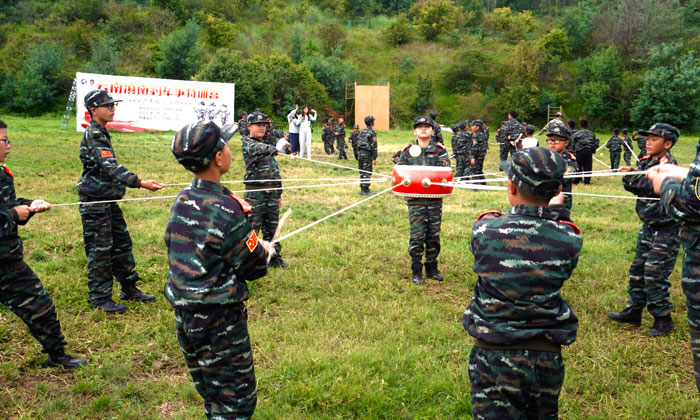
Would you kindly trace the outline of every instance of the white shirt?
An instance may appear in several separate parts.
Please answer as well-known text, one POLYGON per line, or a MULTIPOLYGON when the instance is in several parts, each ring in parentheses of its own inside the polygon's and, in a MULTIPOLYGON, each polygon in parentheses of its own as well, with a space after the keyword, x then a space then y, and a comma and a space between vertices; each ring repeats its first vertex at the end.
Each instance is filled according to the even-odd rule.
POLYGON ((287 116, 288 123, 289 127, 288 132, 291 133, 299 133, 299 126, 297 122, 296 114, 297 110, 293 108, 287 116))
POLYGON ((539 146, 539 142, 537 138, 533 137, 527 137, 523 139, 521 144, 523 149, 533 147, 539 146))
POLYGON ((311 122, 316 120, 316 113, 314 112, 313 116, 311 113, 307 114, 308 118, 304 118, 300 115, 298 119, 299 130, 306 129, 310 129, 311 122))

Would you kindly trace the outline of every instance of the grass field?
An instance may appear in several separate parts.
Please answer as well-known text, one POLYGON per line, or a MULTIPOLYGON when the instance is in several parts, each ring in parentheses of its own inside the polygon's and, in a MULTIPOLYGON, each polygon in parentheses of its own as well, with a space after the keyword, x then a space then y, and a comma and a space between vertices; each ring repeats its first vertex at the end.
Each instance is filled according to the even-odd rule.
MULTIPOLYGON (((457 190, 444 203, 440 267, 447 280, 420 286, 411 285, 406 203, 389 192, 282 242, 282 254, 291 264, 286 270, 276 269, 250 285, 249 321, 258 385, 257 419, 470 419, 468 356, 473 341, 463 330, 460 319, 471 297, 475 281, 468 244, 473 220, 484 211, 509 208, 504 193, 457 190)), ((129 310, 123 315, 109 316, 88 306, 85 256, 78 207, 59 207, 35 217, 19 231, 25 243, 25 259, 40 277, 56 304, 70 354, 88 359, 88 367, 72 372, 42 367, 46 359, 24 325, 7 308, 0 308, 0 419, 97 419, 204 418, 202 405, 189 376, 175 336, 173 311, 161 293, 167 272, 166 250, 162 239, 172 199, 122 203, 132 237, 142 289, 158 296, 155 304, 128 303, 129 310)), ((626 298, 627 272, 634 253, 639 221, 634 212, 634 200, 585 197, 575 197, 572 218, 582 230, 584 245, 578 267, 562 291, 581 321, 577 341, 563 351, 567 373, 559 405, 562 419, 700 419, 700 397, 693 383, 684 298, 680 288, 680 257, 672 278, 671 296, 676 330, 670 336, 653 340, 644 336, 653 320, 645 313, 641 329, 630 328, 606 321, 605 311, 623 309, 626 298)), ((7 117, 12 147, 7 163, 15 175, 18 197, 41 198, 56 204, 78 201, 74 186, 82 170, 78 157, 79 133, 59 130, 59 117, 32 119, 7 117)), ((171 133, 115 134, 114 148, 121 163, 144 179, 154 178, 166 183, 189 182, 192 176, 176 163, 169 150, 171 133)), ((282 207, 294 209, 282 233, 290 232, 361 199, 358 185, 284 191, 282 207)), ((356 177, 356 172, 285 157, 278 158, 283 178, 356 177)), ((413 137, 410 131, 379 132, 378 173, 391 174, 391 155, 413 137)), ((595 178, 592 187, 573 191, 626 195, 618 177, 595 178)), ((696 137, 682 137, 673 152, 685 166, 694 158, 696 137)), ((244 168, 237 138, 231 141, 234 161, 227 180, 241 180, 244 168)), ((177 194, 178 187, 170 187, 153 194, 145 190, 128 190, 127 198, 177 194)), ((491 145, 484 172, 497 171, 497 147, 491 145)), ((315 134, 314 151, 321 151, 320 132, 315 134)), ((374 193, 390 186, 386 182, 372 185, 374 193)), ((357 166, 350 153, 349 166, 357 166)))

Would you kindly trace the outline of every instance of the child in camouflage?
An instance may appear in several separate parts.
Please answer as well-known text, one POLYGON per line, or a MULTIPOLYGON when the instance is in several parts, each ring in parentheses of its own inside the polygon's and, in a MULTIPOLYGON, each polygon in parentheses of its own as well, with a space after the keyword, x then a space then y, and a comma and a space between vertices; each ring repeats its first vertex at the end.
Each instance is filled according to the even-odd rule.
POLYGON ((478 276, 472 300, 463 317, 463 327, 477 339, 468 360, 473 419, 556 419, 558 415, 558 399, 564 378, 564 364, 561 354, 561 345, 571 345, 576 339, 578 320, 559 292, 563 284, 571 275, 577 264, 582 242, 580 231, 569 219, 569 210, 560 205, 549 207, 550 199, 559 194, 567 166, 561 156, 548 148, 532 147, 515 153, 512 162, 501 163, 508 174, 507 195, 512 207, 507 213, 491 212, 481 215, 474 225, 470 245, 474 258, 473 270, 478 276))
POLYGON ((246 217, 252 211, 248 204, 220 184, 221 176, 229 170, 231 163, 231 152, 226 142, 233 133, 222 134, 220 128, 212 122, 198 122, 184 127, 174 136, 171 149, 178 162, 196 175, 192 184, 180 191, 173 205, 165 235, 170 268, 166 281, 164 294, 174 309, 178 339, 196 388, 204 400, 206 418, 227 419, 247 419, 252 416, 257 402, 256 383, 253 366, 252 352, 247 325, 247 310, 244 302, 250 296, 246 282, 264 276, 267 272, 268 253, 275 251, 268 242, 258 239, 246 217))

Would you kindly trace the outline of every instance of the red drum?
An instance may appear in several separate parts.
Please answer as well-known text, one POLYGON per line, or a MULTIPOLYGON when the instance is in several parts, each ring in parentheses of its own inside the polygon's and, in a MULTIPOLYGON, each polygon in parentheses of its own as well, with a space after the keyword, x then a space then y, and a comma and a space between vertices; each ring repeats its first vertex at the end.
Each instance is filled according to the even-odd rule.
POLYGON ((393 170, 392 179, 392 186, 399 184, 393 191, 396 195, 407 197, 438 198, 442 198, 450 196, 453 188, 450 184, 453 180, 453 175, 451 167, 427 166, 401 165, 396 165, 393 170))

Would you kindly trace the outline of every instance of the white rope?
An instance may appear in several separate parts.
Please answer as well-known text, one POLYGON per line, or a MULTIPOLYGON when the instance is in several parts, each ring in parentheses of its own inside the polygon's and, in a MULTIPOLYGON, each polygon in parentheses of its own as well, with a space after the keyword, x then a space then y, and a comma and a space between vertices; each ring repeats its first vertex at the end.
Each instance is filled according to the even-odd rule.
POLYGON ((657 197, 646 197, 626 196, 616 195, 594 194, 590 193, 570 192, 564 192, 565 195, 570 195, 598 197, 613 198, 627 199, 640 200, 648 200, 657 201, 661 199, 657 197))
POLYGON ((355 171, 367 173, 384 177, 389 178, 389 176, 380 173, 369 171, 362 170, 360 169, 327 162, 307 158, 299 157, 288 154, 282 153, 278 153, 278 155, 285 156, 289 157, 293 159, 299 159, 305 161, 313 162, 322 164, 341 168, 355 171))
POLYGON ((623 141, 624 146, 625 145, 637 162, 639 162, 639 160, 634 151, 631 147, 627 142, 623 141))
POLYGON ((607 164, 595 157, 595 155, 592 155, 592 158, 601 164, 608 168, 611 168, 611 166, 607 164))
MULTIPOLYGON (((646 173, 645 171, 613 172, 609 170, 599 170, 601 171, 583 172, 577 172, 563 175, 563 178, 570 179, 570 178, 589 177, 623 176, 632 175, 642 175, 646 173)), ((448 185, 470 185, 474 183, 489 182, 505 182, 509 179, 506 177, 499 178, 487 178, 475 180, 465 180, 446 184, 448 185)))
POLYGON ((377 197, 401 185, 400 183, 396 185, 381 191, 371 196, 366 198, 326 216, 307 225, 294 231, 287 234, 279 238, 276 242, 279 242, 316 225, 335 216, 359 205, 367 201, 377 197))
MULTIPOLYGON (((355 177, 356 178, 318 178, 286 179, 284 178, 272 181, 292 182, 317 181, 356 181, 359 179, 355 177)), ((261 180, 229 180, 219 182, 222 184, 255 183, 268 183, 272 180, 266 179, 261 180)), ((163 184, 163 187, 174 186, 187 186, 192 184, 192 182, 185 183, 179 183, 163 184)), ((383 182, 386 180, 382 177, 381 181, 383 182)))

